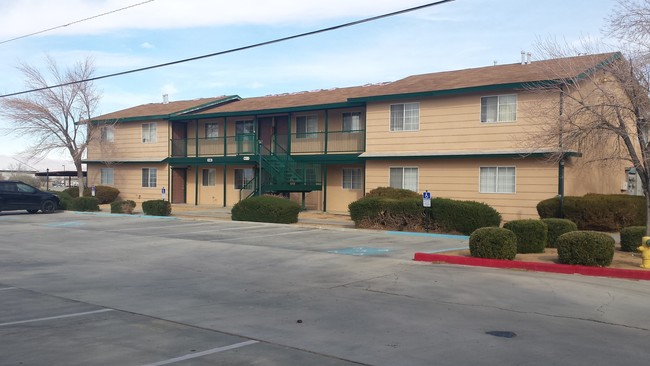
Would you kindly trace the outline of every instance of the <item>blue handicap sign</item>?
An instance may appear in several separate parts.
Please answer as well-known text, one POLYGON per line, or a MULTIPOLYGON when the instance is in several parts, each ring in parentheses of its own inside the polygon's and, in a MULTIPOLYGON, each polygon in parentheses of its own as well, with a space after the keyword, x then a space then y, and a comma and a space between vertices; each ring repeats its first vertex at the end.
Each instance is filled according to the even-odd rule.
POLYGON ((427 191, 426 191, 424 192, 423 193, 423 199, 430 200, 431 198, 431 193, 427 191))

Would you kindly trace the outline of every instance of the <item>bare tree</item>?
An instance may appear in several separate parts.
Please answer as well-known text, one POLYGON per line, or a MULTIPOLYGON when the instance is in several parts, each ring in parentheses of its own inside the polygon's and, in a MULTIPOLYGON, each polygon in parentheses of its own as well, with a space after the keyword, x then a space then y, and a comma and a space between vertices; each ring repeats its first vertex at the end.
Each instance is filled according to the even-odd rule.
POLYGON ((30 89, 44 89, 27 94, 23 96, 0 99, 0 114, 11 122, 11 127, 3 129, 6 134, 26 138, 32 142, 23 154, 29 158, 42 159, 49 153, 55 151, 67 151, 74 163, 79 181, 79 195, 83 196, 83 180, 82 159, 92 135, 88 131, 84 122, 92 116, 99 101, 100 95, 92 82, 82 81, 91 78, 95 70, 92 58, 88 58, 63 71, 54 59, 46 56, 47 74, 43 73, 34 66, 22 64, 17 68, 24 74, 26 87, 30 89), (46 88, 50 85, 61 85, 65 86, 54 88, 46 88))
POLYGON ((625 48, 622 52, 600 53, 592 41, 587 41, 580 45, 563 45, 555 40, 538 41, 536 52, 544 58, 553 59, 558 61, 543 63, 548 66, 544 73, 554 81, 530 86, 530 91, 560 96, 552 102, 538 107, 536 114, 544 117, 544 123, 539 123, 531 134, 527 144, 538 149, 553 147, 553 157, 561 163, 569 150, 583 153, 582 163, 615 164, 623 162, 635 168, 640 180, 645 197, 648 216, 646 227, 650 230, 650 148, 648 130, 650 119, 650 53, 650 0, 633 1, 622 0, 610 20, 609 32, 623 40, 618 48, 625 48))

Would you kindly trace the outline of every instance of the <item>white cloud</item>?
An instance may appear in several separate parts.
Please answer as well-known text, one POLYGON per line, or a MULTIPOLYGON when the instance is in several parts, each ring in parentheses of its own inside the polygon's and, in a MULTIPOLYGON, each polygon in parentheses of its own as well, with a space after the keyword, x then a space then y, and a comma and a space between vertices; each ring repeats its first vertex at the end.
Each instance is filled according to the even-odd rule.
POLYGON ((146 49, 151 49, 155 48, 155 46, 148 42, 142 42, 144 43, 140 44, 140 47, 146 49))
MULTIPOLYGON (((45 34, 97 34, 129 29, 171 29, 242 24, 275 24, 308 23, 343 17, 354 19, 380 14, 422 4, 421 0, 401 0, 398 4, 393 0, 359 0, 355 1, 343 0, 315 1, 293 0, 247 0, 236 2, 228 2, 209 0, 157 0, 152 2, 57 29, 45 34)), ((62 0, 54 2, 50 0, 3 0, 0 4, 0 37, 6 39, 40 31, 119 9, 133 4, 132 0, 109 0, 101 2, 90 0, 62 0)))

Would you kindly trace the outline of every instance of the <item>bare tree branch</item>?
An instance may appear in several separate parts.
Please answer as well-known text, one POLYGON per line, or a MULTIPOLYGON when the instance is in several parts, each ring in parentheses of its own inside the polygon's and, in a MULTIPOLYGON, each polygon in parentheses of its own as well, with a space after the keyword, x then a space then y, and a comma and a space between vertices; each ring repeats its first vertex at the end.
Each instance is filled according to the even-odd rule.
MULTIPOLYGON (((83 121, 89 120, 96 108, 101 97, 92 82, 76 82, 91 78, 95 71, 93 59, 87 58, 64 71, 51 56, 46 56, 46 73, 31 65, 22 63, 16 68, 24 75, 26 88, 41 89, 54 84, 70 84, 62 87, 41 90, 21 97, 0 99, 0 114, 11 122, 11 126, 2 130, 6 134, 29 139, 31 143, 22 154, 32 159, 42 159, 49 153, 55 151, 67 151, 74 163, 79 181, 83 183, 82 159, 92 136, 87 133, 87 126, 83 121)), ((83 196, 83 184, 79 184, 80 196, 83 196)))

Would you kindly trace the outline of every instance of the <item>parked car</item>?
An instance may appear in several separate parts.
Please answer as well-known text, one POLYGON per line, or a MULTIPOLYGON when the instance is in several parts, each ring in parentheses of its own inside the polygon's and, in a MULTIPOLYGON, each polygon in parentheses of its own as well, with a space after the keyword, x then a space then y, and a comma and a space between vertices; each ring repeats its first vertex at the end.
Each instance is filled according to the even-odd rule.
POLYGON ((56 211, 59 207, 60 202, 58 196, 51 193, 42 191, 21 181, 16 181, 11 180, 7 181, 0 181, 0 211, 21 210, 26 210, 30 213, 35 213, 40 210, 44 213, 50 213, 56 211))

